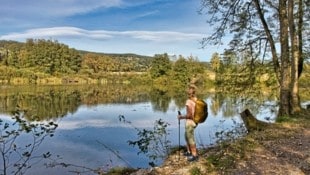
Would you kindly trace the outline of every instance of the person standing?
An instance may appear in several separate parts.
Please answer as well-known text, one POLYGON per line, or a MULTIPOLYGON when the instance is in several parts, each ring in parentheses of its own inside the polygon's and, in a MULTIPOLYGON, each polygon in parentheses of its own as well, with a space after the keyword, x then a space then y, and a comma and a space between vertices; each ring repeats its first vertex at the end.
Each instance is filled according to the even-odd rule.
POLYGON ((195 94, 195 89, 197 89, 193 86, 189 86, 188 90, 187 91, 188 95, 188 99, 186 101, 186 115, 182 116, 181 114, 178 115, 178 119, 180 120, 185 119, 185 138, 186 142, 187 152, 184 153, 185 156, 187 156, 187 160, 191 162, 193 161, 197 161, 198 159, 198 155, 196 145, 194 132, 197 125, 193 120, 195 111, 195 106, 197 98, 195 94))

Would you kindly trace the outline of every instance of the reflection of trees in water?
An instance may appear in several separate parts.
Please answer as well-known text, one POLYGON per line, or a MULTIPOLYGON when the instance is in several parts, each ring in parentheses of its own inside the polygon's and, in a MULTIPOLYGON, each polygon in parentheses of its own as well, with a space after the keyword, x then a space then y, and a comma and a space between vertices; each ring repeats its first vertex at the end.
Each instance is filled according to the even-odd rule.
POLYGON ((148 99, 148 94, 145 88, 141 86, 135 88, 127 86, 122 86, 95 86, 91 87, 87 86, 39 86, 31 87, 27 86, 21 87, 7 87, 0 92, 0 108, 1 112, 6 113, 12 112, 17 105, 26 110, 25 116, 27 119, 32 121, 37 120, 43 120, 61 117, 69 113, 74 113, 81 104, 92 105, 111 103, 124 103, 128 104, 145 101, 148 99))
MULTIPOLYGON (((93 105, 113 103, 118 104, 131 104, 150 101, 152 104, 153 110, 167 112, 172 99, 175 103, 176 107, 180 109, 184 107, 187 96, 185 89, 173 87, 157 88, 152 88, 146 85, 127 85, 113 84, 115 85, 81 86, 19 86, 2 88, 0 92, 0 109, 4 114, 14 110, 17 105, 26 110, 26 116, 28 120, 40 120, 56 118, 63 116, 69 113, 74 113, 80 105, 93 105)), ((225 91, 227 92, 222 92, 206 94, 197 94, 199 98, 208 99, 210 100, 209 107, 210 111, 216 116, 221 110, 225 117, 233 116, 247 107, 252 111, 254 115, 258 112, 259 106, 268 100, 273 100, 274 95, 266 96, 258 90, 257 93, 253 93, 246 91, 238 93, 232 93, 225 91)))
POLYGON ((153 108, 153 110, 158 111, 160 111, 167 112, 171 100, 171 96, 169 95, 167 91, 156 89, 152 89, 152 91, 150 93, 150 100, 152 104, 153 108))
POLYGON ((268 102, 273 102, 276 100, 275 97, 275 93, 267 93, 265 94, 261 92, 263 91, 258 90, 254 93, 253 91, 246 91, 246 90, 242 92, 240 90, 239 93, 232 93, 228 91, 218 92, 213 94, 211 100, 210 108, 212 113, 216 116, 220 110, 221 111, 222 111, 224 117, 230 117, 234 116, 239 115, 239 113, 245 109, 251 109, 251 112, 254 114, 261 112, 261 107, 266 107, 270 108, 271 111, 275 111, 276 105, 269 105, 265 103, 268 102))
POLYGON ((87 87, 85 86, 80 89, 82 103, 88 105, 104 104, 108 103, 129 104, 147 101, 148 97, 148 87, 144 86, 138 86, 122 85, 118 84, 120 85, 107 85, 99 86, 87 87))
POLYGON ((211 104, 209 104, 209 108, 214 115, 215 116, 217 115, 219 110, 220 110, 222 105, 223 105, 224 99, 224 98, 223 94, 219 93, 217 93, 212 96, 211 97, 211 104))
MULTIPOLYGON (((198 98, 207 99, 207 97, 210 101, 209 106, 210 111, 215 117, 221 112, 222 117, 230 117, 238 115, 242 111, 247 108, 251 109, 254 115, 255 114, 259 113, 260 107, 265 104, 266 101, 274 101, 274 93, 263 95, 260 90, 255 93, 248 91, 244 90, 243 92, 239 92, 238 94, 227 91, 223 91, 217 92, 210 94, 197 94, 198 98)), ((153 88, 150 93, 150 99, 154 110, 166 112, 168 110, 170 102, 173 100, 178 108, 184 108, 187 97, 186 90, 170 89, 167 88, 163 89, 159 89, 153 88), (172 92, 178 92, 178 94, 172 92)), ((270 108, 275 108, 275 106, 267 106, 270 108)))
POLYGON ((35 90, 31 91, 27 91, 14 92, 4 95, 0 95, 1 104, 3 112, 8 112, 13 111, 16 106, 20 106, 21 108, 25 110, 25 116, 28 120, 33 121, 38 121, 50 119, 59 117, 64 115, 69 112, 73 112, 77 110, 77 108, 80 104, 80 96, 79 92, 62 89, 61 90, 55 89, 47 89, 43 91, 37 91, 35 90))

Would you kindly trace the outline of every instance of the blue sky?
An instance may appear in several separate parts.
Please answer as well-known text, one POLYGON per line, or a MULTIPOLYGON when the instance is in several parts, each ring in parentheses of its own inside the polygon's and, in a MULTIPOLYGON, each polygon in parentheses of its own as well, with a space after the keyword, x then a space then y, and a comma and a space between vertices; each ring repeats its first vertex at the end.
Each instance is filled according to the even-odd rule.
POLYGON ((202 61, 207 61, 214 52, 222 52, 219 46, 210 46, 206 49, 201 49, 200 41, 213 31, 206 22, 207 17, 196 13, 200 6, 200 0, 1 0, 0 13, 0 40, 14 40, 23 42, 28 38, 40 38, 57 40, 62 43, 66 44, 73 48, 83 50, 107 53, 132 53, 151 56, 155 54, 167 53, 171 55, 181 55, 187 57, 191 55, 197 57, 202 61))

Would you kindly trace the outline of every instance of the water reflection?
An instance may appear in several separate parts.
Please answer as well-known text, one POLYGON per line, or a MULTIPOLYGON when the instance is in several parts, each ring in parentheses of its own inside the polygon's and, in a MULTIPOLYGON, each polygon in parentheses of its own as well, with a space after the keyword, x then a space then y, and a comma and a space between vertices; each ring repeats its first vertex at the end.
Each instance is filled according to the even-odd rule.
MULTIPOLYGON (((8 114, 18 106, 27 111, 26 118, 31 121, 37 120, 58 119, 70 113, 75 113, 80 106, 88 106, 90 107, 102 104, 133 104, 145 102, 151 102, 152 110, 156 111, 167 112, 172 100, 174 103, 175 107, 180 109, 184 107, 184 102, 187 98, 184 90, 179 90, 175 91, 171 90, 163 90, 152 88, 145 86, 125 86, 116 85, 112 86, 33 86, 29 86, 1 87, 0 98, 0 112, 3 113, 8 114)), ((215 93, 211 94, 199 94, 199 97, 205 99, 209 98, 209 108, 215 117, 221 110, 224 117, 230 117, 239 113, 242 108, 250 108, 254 114, 259 113, 259 106, 263 105, 267 101, 273 101, 275 100, 274 96, 264 96, 260 95, 249 98, 249 95, 245 97, 236 97, 221 93, 215 93)))
MULTIPOLYGON (((170 133, 169 138, 173 145, 178 145, 178 122, 176 118, 177 111, 185 112, 184 105, 186 98, 185 90, 161 90, 144 86, 122 86, 117 85, 113 86, 29 86, 1 87, 0 96, 0 118, 7 118, 11 116, 11 112, 18 106, 26 111, 24 115, 28 121, 43 122, 49 120, 58 123, 58 127, 52 138, 46 138, 38 150, 51 153, 53 157, 49 162, 44 162, 32 167, 28 173, 35 172, 38 174, 49 174, 64 173, 68 171, 68 168, 59 168, 58 163, 67 163, 67 165, 81 165, 95 169, 99 167, 105 169, 116 166, 147 167, 149 162, 146 156, 136 154, 140 151, 136 148, 128 145, 128 140, 137 140, 137 133, 135 128, 151 128, 156 120, 161 119, 169 123, 168 129, 170 133), (127 120, 131 122, 132 127, 119 121, 119 115, 125 116, 127 120), (50 167, 57 166, 57 168, 46 168, 41 164, 50 163, 50 167)), ((247 108, 256 116, 263 121, 268 117, 268 122, 274 118, 277 106, 273 103, 273 96, 266 96, 238 98, 220 93, 202 93, 197 95, 206 100, 209 105, 209 116, 206 122, 200 125, 196 130, 196 136, 200 146, 207 146, 216 142, 216 133, 220 131, 231 129, 242 123, 239 116, 240 112, 247 108)), ((184 127, 181 127, 181 133, 184 133, 184 127)), ((185 143, 181 137, 181 144, 185 143)))

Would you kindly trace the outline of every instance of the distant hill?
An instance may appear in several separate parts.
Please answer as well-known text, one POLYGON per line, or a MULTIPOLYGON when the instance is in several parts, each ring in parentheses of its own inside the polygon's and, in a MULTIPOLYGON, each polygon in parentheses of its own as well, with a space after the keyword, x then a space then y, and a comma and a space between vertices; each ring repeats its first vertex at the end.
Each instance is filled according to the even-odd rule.
POLYGON ((125 57, 140 58, 152 59, 154 57, 148 56, 140 55, 132 53, 110 53, 94 52, 82 50, 77 50, 82 54, 96 54, 105 56, 116 57, 120 57, 124 58, 125 57))
MULTIPOLYGON (((140 55, 132 53, 109 53, 97 52, 81 50, 77 50, 81 55, 88 54, 94 54, 106 56, 115 57, 122 57, 122 58, 126 57, 139 58, 144 58, 151 59, 154 57, 150 56, 140 55)), ((5 48, 9 49, 16 48, 20 48, 26 44, 27 43, 15 41, 9 40, 0 40, 0 49, 4 49, 5 48)))

